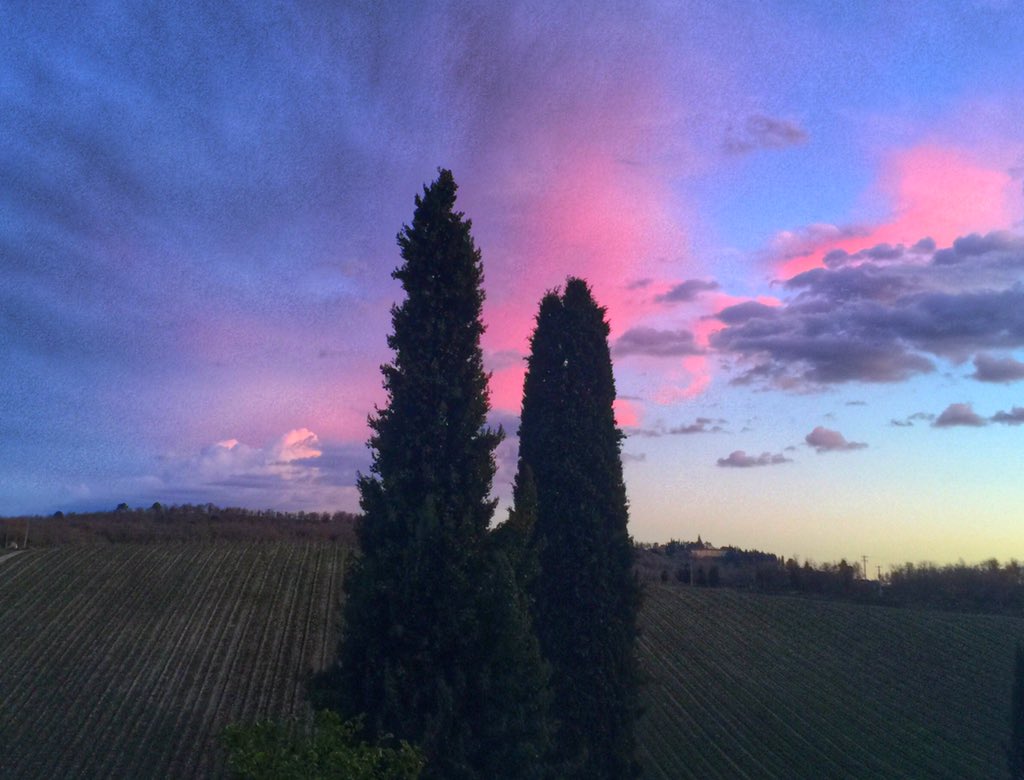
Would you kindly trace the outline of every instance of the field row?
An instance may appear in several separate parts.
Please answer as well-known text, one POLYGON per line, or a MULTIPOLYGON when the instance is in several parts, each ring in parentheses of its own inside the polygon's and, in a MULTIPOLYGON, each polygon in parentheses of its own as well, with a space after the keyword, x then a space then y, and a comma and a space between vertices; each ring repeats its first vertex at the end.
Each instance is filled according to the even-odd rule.
MULTIPOLYGON (((293 541, 90 546, 28 551, 0 565, 0 777, 205 777, 224 773, 216 736, 228 722, 307 714, 306 683, 335 653, 345 547, 330 543, 293 541)), ((1014 645, 1024 638, 1024 619, 901 609, 657 584, 649 586, 641 616, 640 657, 647 676, 638 735, 640 757, 648 778, 989 778, 1003 775, 1014 645)))
POLYGON ((649 680, 643 695, 645 710, 639 738, 648 777, 760 778, 873 777, 991 778, 1004 773, 1014 646, 1024 638, 1024 619, 889 608, 673 586, 649 587, 642 616, 641 657, 649 680))
POLYGON ((115 545, 32 551, 0 565, 0 624, 6 627, 0 643, 0 777, 197 777, 219 772, 223 759, 216 747, 216 734, 230 721, 306 714, 305 685, 311 673, 322 668, 334 654, 344 548, 330 543, 115 545))

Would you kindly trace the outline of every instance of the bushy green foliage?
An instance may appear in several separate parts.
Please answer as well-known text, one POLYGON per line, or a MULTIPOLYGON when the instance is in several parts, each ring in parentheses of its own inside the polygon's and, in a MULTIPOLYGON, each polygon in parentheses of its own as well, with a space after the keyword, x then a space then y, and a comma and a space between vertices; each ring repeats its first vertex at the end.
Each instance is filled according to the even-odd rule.
POLYGON ((358 719, 343 721, 338 714, 330 711, 319 711, 311 733, 306 733, 296 721, 260 721, 250 724, 231 724, 220 737, 229 754, 228 767, 236 776, 250 780, 314 780, 320 778, 344 778, 348 780, 414 780, 420 776, 424 763, 421 753, 404 741, 391 746, 369 744, 360 738, 361 725, 358 719))
POLYGON ((553 713, 559 725, 556 740, 560 776, 587 778, 626 778, 637 772, 634 756, 637 671, 635 644, 639 589, 632 572, 632 547, 627 528, 628 517, 620 454, 621 434, 615 423, 612 409, 615 393, 604 310, 596 304, 585 281, 570 278, 562 295, 552 291, 541 300, 525 381, 520 440, 521 473, 530 468, 536 488, 536 515, 532 543, 540 562, 534 587, 535 623, 544 656, 552 666, 553 713))
POLYGON ((395 358, 382 368, 389 403, 371 419, 372 471, 358 482, 364 516, 359 531, 361 555, 348 577, 336 703, 347 715, 366 713, 370 736, 391 733, 421 746, 427 759, 426 776, 449 780, 532 776, 526 765, 543 755, 547 742, 543 703, 544 673, 514 579, 498 565, 501 555, 491 555, 488 528, 495 504, 489 497, 495 466, 493 452, 504 433, 484 426, 489 406, 481 349, 482 265, 466 219, 454 209, 456 186, 450 171, 444 170, 417 200, 413 220, 397 237, 404 263, 392 274, 406 290, 406 300, 392 310, 393 331, 387 340, 395 358))

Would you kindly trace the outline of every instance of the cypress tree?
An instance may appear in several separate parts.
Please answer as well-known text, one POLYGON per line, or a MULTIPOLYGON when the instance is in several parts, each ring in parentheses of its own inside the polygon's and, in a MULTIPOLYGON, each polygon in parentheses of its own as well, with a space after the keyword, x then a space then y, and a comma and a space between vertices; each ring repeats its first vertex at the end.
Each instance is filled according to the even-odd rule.
POLYGON ((621 436, 611 411, 615 393, 604 308, 597 306, 585 281, 570 278, 562 295, 552 291, 541 300, 525 381, 520 438, 520 467, 532 471, 536 492, 536 513, 532 541, 540 566, 533 590, 535 624, 542 651, 552 670, 552 714, 558 725, 556 759, 563 777, 623 779, 636 774, 634 725, 638 676, 635 648, 639 588, 632 572, 632 544, 627 531, 628 514, 620 454, 621 436))
POLYGON ((1024 780, 1024 645, 1018 643, 1016 647, 1013 684, 1011 700, 1011 730, 1010 743, 1007 751, 1008 765, 1010 777, 1014 780, 1024 780))
POLYGON ((504 434, 485 427, 489 403, 481 350, 482 264, 463 214, 454 210, 456 185, 450 171, 440 170, 437 180, 416 197, 413 221, 397 237, 404 263, 392 274, 402 283, 407 299, 392 309, 393 333, 387 338, 395 359, 382 367, 388 403, 370 419, 371 472, 358 480, 363 518, 359 530, 360 555, 347 575, 343 638, 333 679, 338 688, 336 704, 348 716, 363 714, 370 738, 391 734, 420 746, 427 760, 425 778, 536 777, 547 742, 543 689, 546 680, 521 597, 503 559, 492 551, 487 529, 496 503, 488 498, 495 469, 494 450, 504 434))
POLYGON ((513 570, 518 586, 529 599, 538 573, 539 563, 536 549, 533 544, 533 535, 536 521, 537 505, 536 487, 530 465, 520 460, 513 487, 513 505, 510 509, 507 520, 492 531, 492 535, 496 548, 506 556, 513 570))

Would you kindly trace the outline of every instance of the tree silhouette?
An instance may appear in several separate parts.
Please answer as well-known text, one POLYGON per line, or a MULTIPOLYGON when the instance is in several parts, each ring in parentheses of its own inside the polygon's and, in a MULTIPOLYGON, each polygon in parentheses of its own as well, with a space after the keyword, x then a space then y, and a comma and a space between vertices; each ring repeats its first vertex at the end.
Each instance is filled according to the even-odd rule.
POLYGON ((513 488, 513 504, 505 521, 492 531, 492 536, 498 549, 505 554, 513 568, 519 588, 529 597, 532 592, 539 569, 537 551, 533 543, 537 512, 537 499, 536 486, 531 469, 527 463, 520 461, 513 488))
POLYGON ((471 223, 454 209, 456 188, 451 172, 443 170, 417 199, 413 220, 397 237, 404 263, 393 273, 405 290, 406 300, 392 309, 393 333, 387 338, 395 359, 382 368, 389 403, 371 418, 372 473, 360 476, 358 484, 364 517, 359 530, 360 555, 349 573, 335 705, 348 715, 364 714, 371 739, 390 733, 421 747, 427 760, 425 778, 537 777, 546 746, 545 677, 535 639, 530 634, 525 605, 506 559, 492 549, 487 530, 496 503, 489 498, 495 467, 493 452, 504 434, 484 426, 489 404, 481 351, 482 264, 470 233, 471 223))
POLYGON ((552 667, 553 715, 558 723, 556 759, 561 777, 623 778, 635 775, 634 744, 637 668, 634 651, 639 590, 632 573, 632 547, 627 528, 628 516, 620 453, 621 434, 615 424, 612 408, 615 392, 604 310, 596 304, 585 281, 569 278, 564 293, 550 292, 540 302, 525 382, 520 437, 520 474, 532 471, 536 492, 536 516, 532 542, 541 563, 534 587, 536 628, 544 655, 552 667))

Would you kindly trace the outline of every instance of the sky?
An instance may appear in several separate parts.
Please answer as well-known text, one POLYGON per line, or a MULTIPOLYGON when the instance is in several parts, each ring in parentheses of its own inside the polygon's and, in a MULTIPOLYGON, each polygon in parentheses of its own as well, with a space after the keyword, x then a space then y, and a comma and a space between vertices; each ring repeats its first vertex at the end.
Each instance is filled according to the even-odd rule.
POLYGON ((539 299, 573 275, 588 280, 610 323, 632 535, 638 540, 703 539, 822 562, 867 555, 869 570, 901 562, 1024 558, 1024 7, 1021 2, 847 3, 789 2, 275 3, 0 3, 0 516, 187 502, 314 511, 357 510, 356 473, 369 467, 367 416, 385 402, 379 366, 389 360, 390 308, 403 294, 390 274, 400 261, 395 236, 412 215, 414 197, 442 166, 452 170, 485 267, 485 362, 491 373, 492 419, 506 430, 494 487, 502 518, 513 474, 525 355, 539 299))

